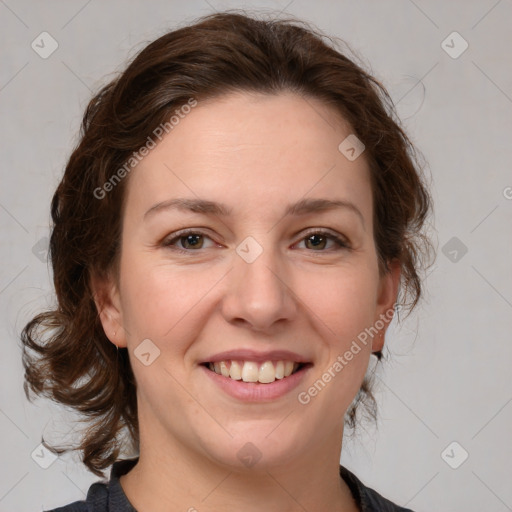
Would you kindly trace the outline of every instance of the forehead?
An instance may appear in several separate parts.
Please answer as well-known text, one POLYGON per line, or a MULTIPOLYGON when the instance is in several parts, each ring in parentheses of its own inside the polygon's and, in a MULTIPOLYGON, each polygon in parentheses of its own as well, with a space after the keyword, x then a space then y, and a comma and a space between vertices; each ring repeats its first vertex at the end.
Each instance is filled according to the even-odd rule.
POLYGON ((291 93, 271 95, 240 93, 233 93, 222 97, 202 102, 181 117, 174 127, 136 167, 131 174, 127 202, 128 209, 145 210, 155 203, 186 195, 230 204, 236 214, 243 215, 248 209, 279 213, 279 204, 307 197, 319 197, 331 199, 348 199, 357 203, 365 216, 371 217, 371 189, 368 166, 363 155, 351 162, 339 149, 339 144, 352 133, 350 127, 339 114, 318 100, 291 93))

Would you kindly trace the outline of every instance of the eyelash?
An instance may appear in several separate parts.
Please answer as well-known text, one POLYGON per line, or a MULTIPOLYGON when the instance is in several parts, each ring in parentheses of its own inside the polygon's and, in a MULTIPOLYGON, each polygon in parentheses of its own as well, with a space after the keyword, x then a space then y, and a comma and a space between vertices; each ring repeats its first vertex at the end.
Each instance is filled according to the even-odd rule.
MULTIPOLYGON (((183 254, 188 254, 201 251, 201 249, 182 249, 173 245, 177 241, 186 236, 191 234, 203 236, 212 239, 207 234, 199 230, 191 228, 174 233, 170 239, 168 238, 162 242, 162 246, 178 253, 183 254)), ((321 235, 334 241, 338 247, 336 250, 350 250, 351 247, 347 241, 341 237, 332 233, 332 232, 321 229, 312 229, 303 235, 299 242, 304 241, 308 236, 315 235, 321 235)), ((329 250, 317 250, 319 251, 309 250, 309 252, 316 253, 328 253, 333 251, 333 249, 329 250)))

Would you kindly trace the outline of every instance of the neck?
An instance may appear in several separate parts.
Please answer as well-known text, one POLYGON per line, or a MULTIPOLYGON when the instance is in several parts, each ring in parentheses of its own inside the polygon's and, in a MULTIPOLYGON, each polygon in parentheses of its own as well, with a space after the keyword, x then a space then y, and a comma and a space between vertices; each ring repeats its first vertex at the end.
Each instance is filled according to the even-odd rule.
POLYGON ((140 512, 167 512, 174 510, 193 512, 223 511, 232 512, 242 510, 249 512, 265 510, 271 512, 291 512, 309 510, 320 512, 335 510, 358 511, 348 487, 339 474, 339 459, 342 431, 322 440, 321 445, 312 446, 309 452, 303 453, 282 464, 266 465, 259 463, 250 468, 234 467, 223 465, 180 443, 167 440, 166 447, 145 441, 160 437, 142 436, 142 429, 139 461, 129 473, 121 477, 121 484, 130 502, 140 512))

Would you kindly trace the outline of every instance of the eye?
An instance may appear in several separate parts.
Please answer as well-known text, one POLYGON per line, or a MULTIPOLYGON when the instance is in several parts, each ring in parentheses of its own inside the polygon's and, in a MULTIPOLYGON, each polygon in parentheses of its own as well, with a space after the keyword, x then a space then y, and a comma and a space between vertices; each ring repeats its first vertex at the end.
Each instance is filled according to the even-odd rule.
MULTIPOLYGON (((164 246, 180 252, 187 252, 207 248, 205 245, 206 240, 210 240, 213 244, 213 240, 205 234, 201 232, 193 230, 185 230, 174 234, 171 238, 167 238, 162 244, 164 246)), ((211 245, 207 247, 213 246, 211 245)))
MULTIPOLYGON (((209 236, 202 232, 195 229, 188 229, 177 232, 173 234, 162 242, 163 247, 182 253, 188 253, 213 247, 217 245, 209 236)), ((303 237, 297 245, 304 243, 304 248, 314 252, 331 252, 343 249, 349 249, 350 245, 345 239, 338 235, 326 230, 317 229, 312 230, 303 237)))
POLYGON ((309 232, 299 243, 304 243, 306 248, 318 252, 330 252, 330 250, 347 249, 351 246, 340 236, 324 230, 315 230, 309 232))

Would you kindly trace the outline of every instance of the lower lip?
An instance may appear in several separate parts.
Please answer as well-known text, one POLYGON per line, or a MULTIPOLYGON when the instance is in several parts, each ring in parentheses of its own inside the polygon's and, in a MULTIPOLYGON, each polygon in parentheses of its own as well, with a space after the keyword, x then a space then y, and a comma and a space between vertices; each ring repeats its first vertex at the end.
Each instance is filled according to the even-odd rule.
POLYGON ((282 379, 276 379, 274 382, 265 384, 259 383, 247 383, 241 380, 235 380, 218 374, 210 370, 204 366, 201 366, 207 376, 225 392, 232 397, 245 402, 263 402, 275 400, 285 395, 290 392, 300 384, 312 365, 306 365, 295 373, 282 379))

